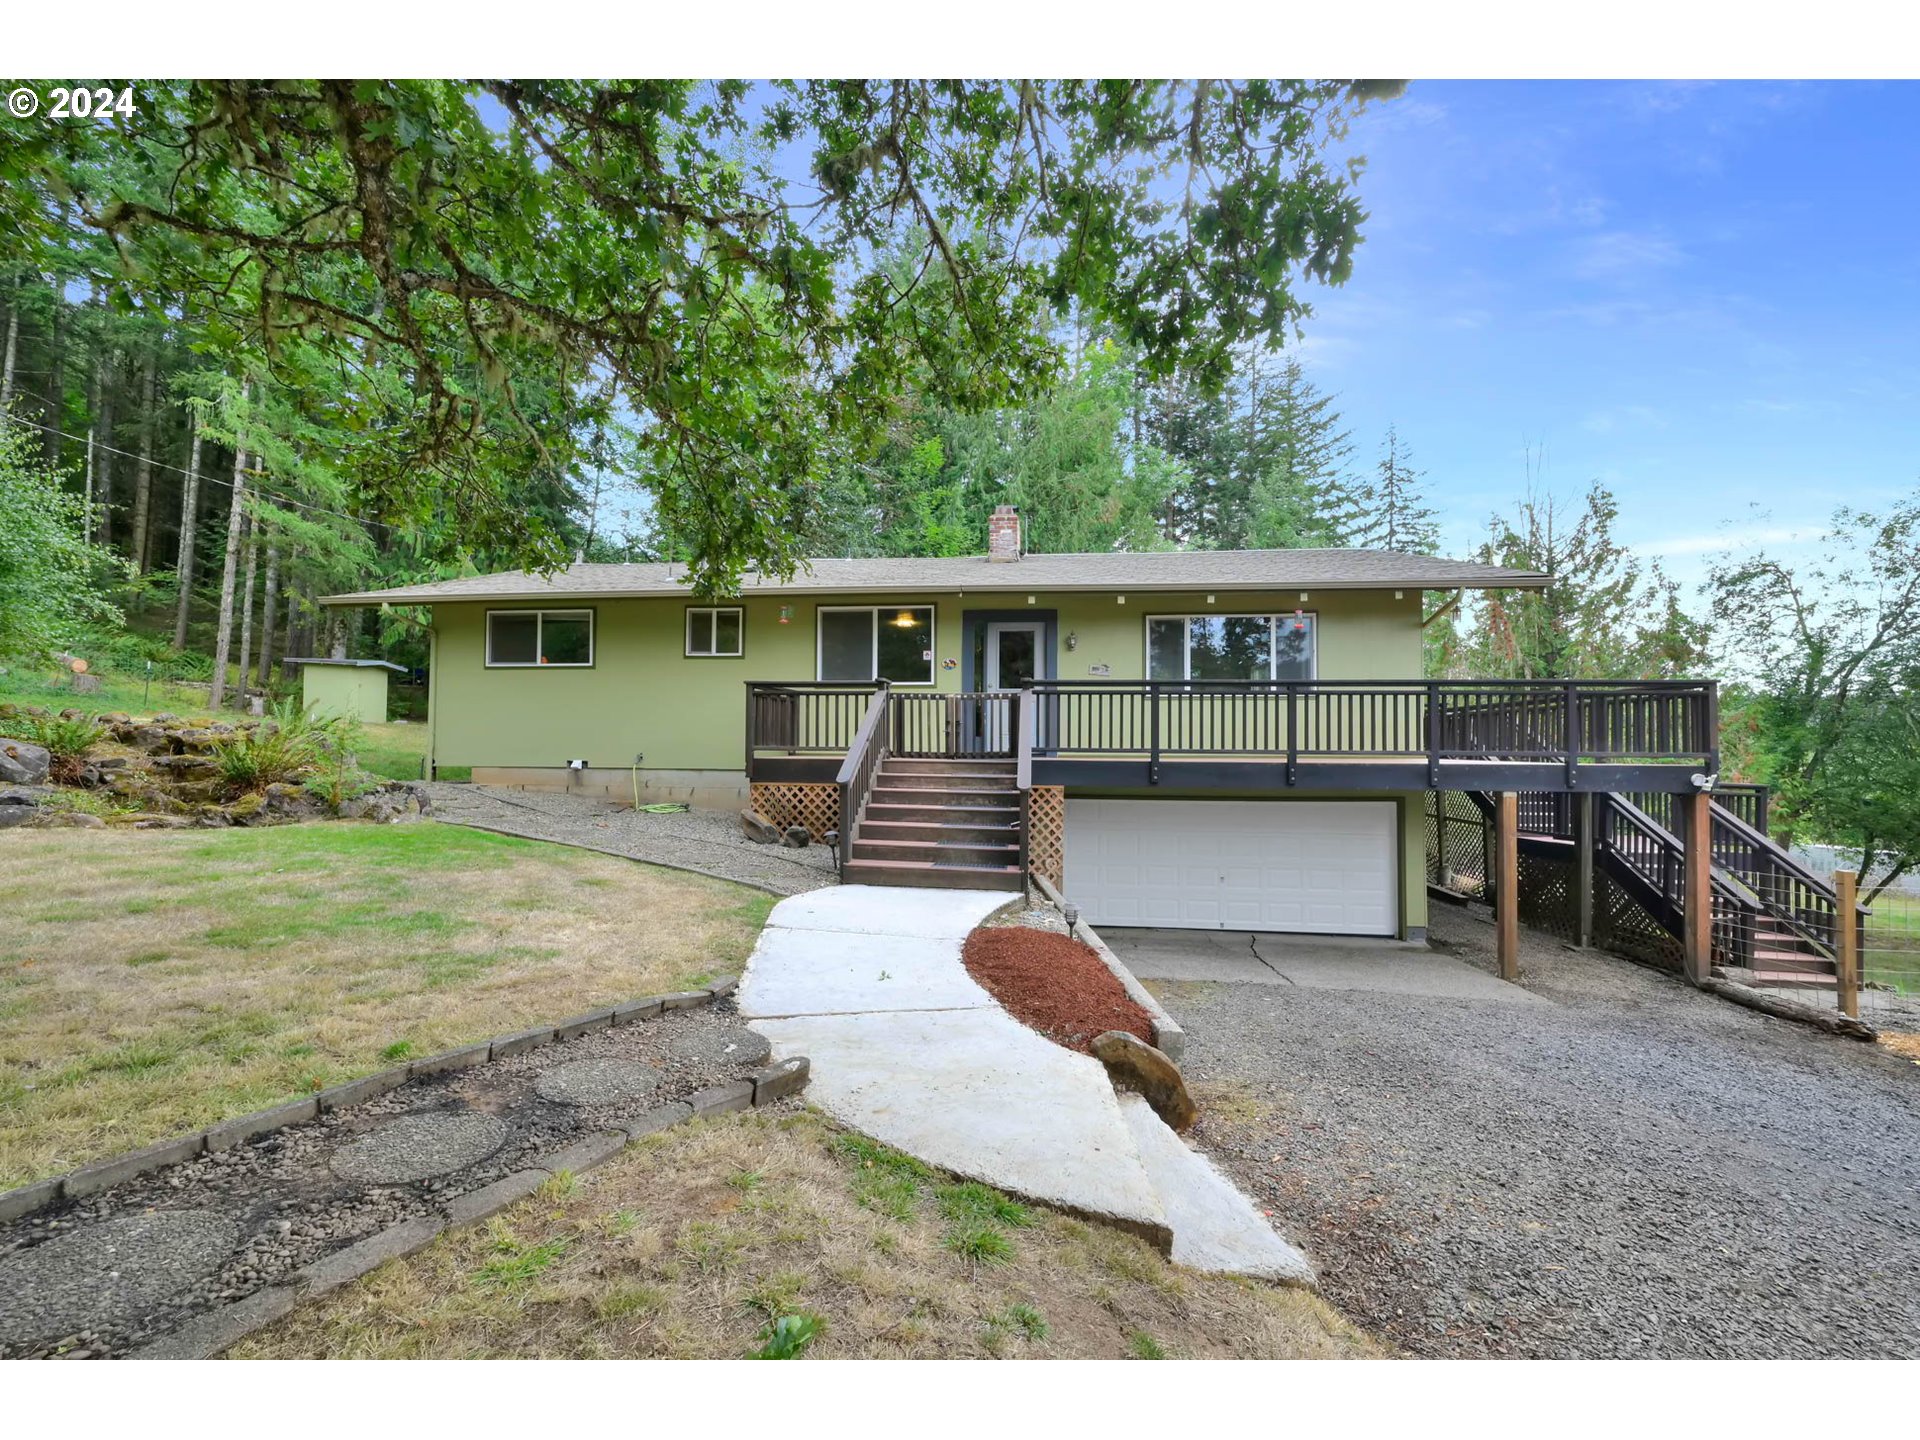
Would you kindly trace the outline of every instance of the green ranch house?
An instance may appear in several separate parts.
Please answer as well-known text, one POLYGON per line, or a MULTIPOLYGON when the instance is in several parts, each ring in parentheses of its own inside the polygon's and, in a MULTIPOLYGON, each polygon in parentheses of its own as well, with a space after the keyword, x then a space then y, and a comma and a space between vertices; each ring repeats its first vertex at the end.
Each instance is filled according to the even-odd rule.
POLYGON ((1833 894, 1765 838, 1763 793, 1719 787, 1714 681, 1423 679, 1423 627, 1470 589, 1543 588, 1546 575, 1423 556, 1360 550, 1024 554, 1016 512, 1001 507, 984 557, 817 560, 786 581, 751 575, 737 598, 697 601, 679 564, 577 565, 550 576, 508 573, 331 597, 328 604, 431 606, 429 767, 470 766, 474 782, 754 809, 836 846, 846 882, 1020 889, 1033 872, 1059 887, 1094 924, 1422 937, 1432 893, 1482 888, 1497 903, 1504 963, 1514 964, 1521 908, 1544 912, 1577 943, 1637 927, 1698 978, 1715 962, 1831 984, 1833 894))

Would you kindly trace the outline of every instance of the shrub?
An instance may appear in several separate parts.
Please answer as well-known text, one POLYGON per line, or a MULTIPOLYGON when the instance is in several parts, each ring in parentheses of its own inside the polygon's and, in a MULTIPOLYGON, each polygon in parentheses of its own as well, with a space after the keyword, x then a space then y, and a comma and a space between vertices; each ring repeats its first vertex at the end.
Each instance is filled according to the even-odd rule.
POLYGON ((9 724, 18 738, 40 746, 48 751, 50 756, 49 777, 55 784, 74 784, 83 770, 86 754, 107 734, 106 727, 93 717, 63 719, 57 716, 23 717, 9 724))
POLYGON ((310 715, 291 702, 282 702, 257 728, 216 744, 212 754, 223 788, 230 793, 262 790, 273 784, 306 780, 336 756, 346 756, 346 726, 338 720, 310 715))

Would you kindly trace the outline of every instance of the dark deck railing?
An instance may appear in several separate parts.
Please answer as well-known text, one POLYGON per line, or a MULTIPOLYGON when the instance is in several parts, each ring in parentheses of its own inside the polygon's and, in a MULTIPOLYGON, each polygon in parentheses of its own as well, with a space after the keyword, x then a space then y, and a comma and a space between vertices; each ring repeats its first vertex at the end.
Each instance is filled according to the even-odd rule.
POLYGON ((854 840, 873 788, 874 779, 889 751, 888 688, 884 683, 869 696, 866 711, 848 747, 845 759, 835 778, 839 791, 838 860, 843 875, 851 859, 854 840))
MULTIPOLYGON (((1437 783, 1442 761, 1497 760, 1563 765, 1569 784, 1581 763, 1687 762, 1711 771, 1717 767, 1717 688, 1711 681, 1194 681, 1037 681, 1022 691, 1032 699, 1036 755, 1052 758, 1138 757, 1157 767, 1161 760, 1191 758, 1284 760, 1288 767, 1321 759, 1423 760, 1437 783)), ((747 751, 798 756, 845 753, 874 690, 872 685, 755 682, 748 685, 747 751)), ((1010 755, 1015 744, 1012 692, 981 694, 894 689, 891 696, 890 747, 899 755, 1010 755)))

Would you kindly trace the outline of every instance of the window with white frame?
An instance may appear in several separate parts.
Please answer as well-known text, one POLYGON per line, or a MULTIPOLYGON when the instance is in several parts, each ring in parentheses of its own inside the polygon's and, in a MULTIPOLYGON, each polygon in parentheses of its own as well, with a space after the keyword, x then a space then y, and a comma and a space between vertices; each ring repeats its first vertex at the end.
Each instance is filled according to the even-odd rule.
POLYGON ((935 607, 922 605, 889 605, 861 607, 818 607, 817 676, 820 681, 862 683, 883 679, 899 685, 932 685, 935 678, 935 607))
POLYGON ((685 654, 690 657, 737 657, 743 655, 743 613, 740 607, 689 607, 686 613, 685 654))
POLYGON ((594 664, 594 611, 587 609, 570 610, 496 610, 487 612, 486 665, 490 668, 511 668, 544 666, 585 668, 594 664))
POLYGON ((1298 611, 1288 614, 1147 616, 1147 675, 1150 680, 1206 680, 1281 681, 1314 679, 1316 670, 1316 616, 1298 611))

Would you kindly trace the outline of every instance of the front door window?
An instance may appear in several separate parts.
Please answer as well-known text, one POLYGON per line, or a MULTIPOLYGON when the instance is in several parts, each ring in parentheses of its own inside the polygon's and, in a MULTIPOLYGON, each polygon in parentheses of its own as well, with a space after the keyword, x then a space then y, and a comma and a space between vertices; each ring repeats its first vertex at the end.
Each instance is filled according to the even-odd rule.
POLYGON ((1024 683, 1039 678, 1039 660, 1044 627, 1040 624, 995 622, 988 625, 985 688, 991 690, 1016 689, 1024 683))

